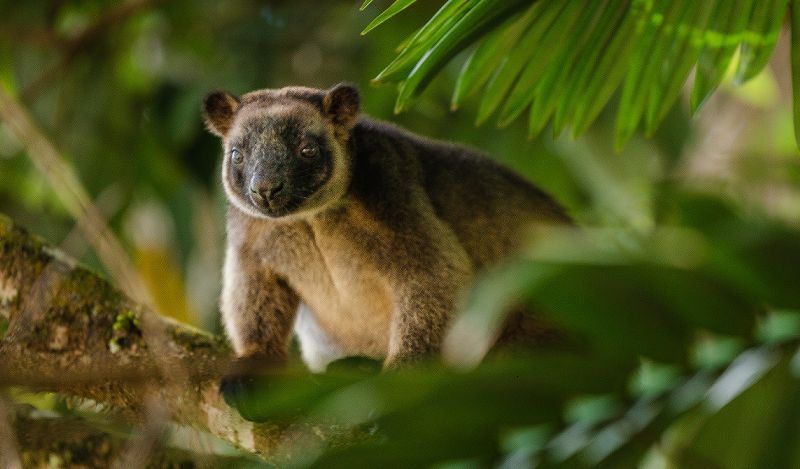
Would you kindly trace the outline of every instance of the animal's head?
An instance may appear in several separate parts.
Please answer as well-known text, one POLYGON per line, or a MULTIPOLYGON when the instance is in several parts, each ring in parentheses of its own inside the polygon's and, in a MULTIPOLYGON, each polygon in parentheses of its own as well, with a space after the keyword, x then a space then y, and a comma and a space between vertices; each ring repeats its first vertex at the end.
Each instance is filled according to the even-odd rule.
POLYGON ((248 93, 239 98, 223 91, 212 92, 204 98, 204 119, 209 130, 223 140, 224 154, 222 169, 222 179, 229 200, 239 209, 252 216, 264 218, 276 218, 296 214, 313 212, 326 208, 340 199, 346 191, 350 180, 351 158, 347 148, 350 132, 356 123, 359 111, 359 93, 354 87, 341 83, 329 90, 294 87, 272 90, 260 90, 248 93))

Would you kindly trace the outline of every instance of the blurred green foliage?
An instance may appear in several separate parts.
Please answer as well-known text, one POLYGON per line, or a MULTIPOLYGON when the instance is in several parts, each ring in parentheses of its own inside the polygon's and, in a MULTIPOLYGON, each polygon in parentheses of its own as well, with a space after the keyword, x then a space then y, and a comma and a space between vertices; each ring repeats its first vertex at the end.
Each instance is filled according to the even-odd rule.
MULTIPOLYGON (((296 464, 323 467, 636 467, 797 467, 800 463, 800 354, 800 271, 800 167, 792 135, 792 116, 787 43, 779 41, 772 63, 741 92, 724 84, 693 120, 688 119, 691 92, 655 113, 665 119, 650 141, 635 136, 620 154, 614 152, 615 119, 629 115, 612 103, 578 141, 544 135, 528 140, 528 124, 517 121, 502 129, 472 125, 482 103, 466 100, 458 112, 449 112, 450 91, 463 75, 461 63, 479 53, 467 51, 446 62, 407 112, 392 116, 397 90, 368 84, 395 55, 395 47, 437 12, 436 2, 417 2, 362 37, 359 33, 392 2, 375 1, 360 13, 361 1, 317 2, 87 0, 0 2, 0 85, 13 91, 79 175, 155 293, 161 311, 212 329, 218 328, 217 296, 223 241, 224 200, 218 178, 220 143, 201 128, 200 100, 209 89, 224 88, 236 93, 287 85, 329 86, 343 80, 360 85, 365 113, 389 119, 422 134, 477 146, 554 194, 580 223, 582 230, 532 234, 529 249, 479 277, 453 330, 455 369, 434 365, 392 374, 376 374, 360 361, 335 364, 328 375, 311 375, 297 367, 263 378, 251 394, 240 396, 236 405, 247 418, 288 422, 333 421, 366 437, 347 447, 308 446, 299 438, 296 464), (567 332, 570 341, 561 349, 532 354, 499 354, 474 367, 495 325, 510 305, 526 301, 567 332)), ((16 142, 0 122, 0 210, 98 270, 103 269, 53 191, 27 158, 24 142, 16 142)))

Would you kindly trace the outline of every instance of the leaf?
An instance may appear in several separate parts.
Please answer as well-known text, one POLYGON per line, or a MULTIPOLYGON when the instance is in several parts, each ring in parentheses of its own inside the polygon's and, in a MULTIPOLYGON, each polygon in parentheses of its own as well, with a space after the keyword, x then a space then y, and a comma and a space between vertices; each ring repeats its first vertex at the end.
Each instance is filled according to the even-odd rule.
MULTIPOLYGON (((679 25, 676 29, 676 38, 661 70, 659 79, 650 90, 648 106, 645 117, 646 132, 650 137, 665 116, 678 96, 688 75, 690 70, 694 65, 700 53, 702 45, 702 33, 705 29, 709 16, 715 4, 712 0, 700 2, 694 2, 690 4, 690 9, 686 23, 679 25)), ((727 3, 723 0, 719 3, 727 3)))
POLYGON ((657 74, 660 70, 664 56, 668 51, 672 38, 674 29, 684 16, 691 2, 670 3, 661 1, 655 8, 654 13, 648 18, 643 36, 632 62, 629 66, 629 71, 624 85, 619 109, 617 113, 615 137, 615 148, 620 149, 630 139, 637 127, 643 112, 649 90, 657 74))
POLYGON ((568 120, 573 118, 578 103, 586 97, 585 90, 588 83, 597 72, 596 67, 602 54, 608 50, 609 44, 617 32, 631 6, 630 0, 613 0, 605 9, 603 17, 595 28, 591 38, 587 42, 580 57, 576 62, 576 68, 569 78, 569 83, 565 85, 565 95, 559 104, 556 114, 554 128, 561 128, 568 120))
POLYGON ((642 277, 646 270, 632 266, 584 266, 574 265, 545 281, 529 294, 536 309, 559 325, 578 334, 588 342, 596 353, 616 357, 641 355, 664 362, 680 361, 691 339, 690 326, 685 320, 667 305, 662 302, 660 297, 642 277), (583 289, 580 285, 592 285, 592 289, 583 289), (593 311, 587 316, 586 311, 593 311))
POLYGON ((455 84, 454 92, 451 102, 451 109, 455 110, 463 99, 472 95, 489 79, 500 64, 507 56, 510 51, 518 42, 521 36, 540 12, 543 2, 536 2, 520 17, 514 19, 512 24, 504 29, 500 29, 482 41, 465 62, 455 84))
POLYGON ((460 13, 466 9, 471 8, 472 0, 448 0, 421 28, 408 39, 397 57, 373 79, 373 82, 383 82, 400 78, 412 70, 414 66, 425 53, 427 49, 434 45, 449 29, 453 25, 458 21, 460 13))
MULTIPOLYGON (((800 414, 797 395, 800 390, 800 381, 791 375, 788 358, 776 363, 768 362, 765 369, 753 370, 754 366, 745 368, 741 362, 736 378, 741 382, 748 373, 758 372, 754 379, 740 387, 739 392, 731 397, 729 402, 716 413, 711 412, 686 446, 681 448, 682 455, 703 459, 707 465, 734 469, 757 467, 784 468, 797 467, 798 421, 800 414)), ((725 374, 709 392, 709 398, 715 396, 725 374)), ((730 370, 737 366, 736 361, 730 370)))
POLYGON ((693 326, 716 333, 743 336, 749 335, 754 329, 756 316, 760 311, 758 299, 704 270, 649 269, 643 273, 648 288, 659 298, 659 302, 669 306, 674 313, 693 326), (676 295, 677 290, 682 293, 676 295))
MULTIPOLYGON (((372 21, 369 23, 361 33, 361 35, 364 35, 383 23, 409 7, 417 1, 415 0, 397 0, 372 21)), ((361 7, 362 11, 368 6, 371 0, 367 0, 361 7)))
POLYGON ((786 11, 788 0, 759 0, 755 4, 747 30, 748 34, 743 39, 738 67, 734 79, 736 83, 743 83, 758 74, 766 64, 777 42, 784 16, 786 11))
MULTIPOLYGON (((427 371, 410 370, 402 374, 385 374, 352 387, 352 395, 373 403, 367 405, 375 409, 369 422, 373 422, 377 437, 362 444, 329 451, 316 463, 317 467, 384 467, 394 461, 398 467, 427 467, 438 461, 476 456, 486 459, 496 456, 498 435, 511 428, 528 427, 539 422, 547 423, 559 421, 562 405, 574 396, 621 392, 631 367, 585 355, 540 353, 523 359, 492 361, 468 373, 454 373, 439 369, 427 371)), ((340 400, 359 405, 353 398, 340 400)), ((321 407, 329 407, 323 399, 321 407)))
POLYGON ((441 14, 446 9, 456 7, 456 2, 451 0, 420 31, 426 38, 414 37, 376 80, 400 82, 396 111, 402 111, 450 59, 477 40, 479 44, 462 65, 451 101, 451 108, 455 109, 486 84, 476 119, 478 126, 500 108, 499 126, 508 125, 530 106, 529 134, 537 134, 550 120, 556 135, 571 123, 575 137, 587 130, 624 79, 616 120, 615 146, 619 149, 627 143, 643 119, 646 132, 650 137, 673 106, 691 69, 697 66, 690 102, 693 113, 721 82, 738 47, 741 51, 735 79, 738 83, 756 75, 766 64, 775 47, 788 0, 711 0, 705 1, 675 0, 527 1, 465 0, 460 9, 441 14), (512 21, 505 20, 525 8, 527 13, 512 21))
POLYGON ((797 294, 797 270, 792 266, 800 264, 800 238, 795 231, 780 224, 753 220, 744 221, 731 205, 718 199, 689 194, 683 194, 675 198, 682 225, 702 232, 713 244, 714 248, 706 267, 718 277, 735 286, 741 291, 759 299, 761 303, 773 308, 800 309, 800 298, 797 294))
POLYGON ((528 62, 532 60, 529 50, 541 50, 536 47, 542 36, 559 18, 566 7, 571 2, 549 2, 544 5, 540 13, 510 54, 498 68, 488 85, 478 111, 476 122, 480 126, 500 105, 519 74, 528 62))
POLYGON ((585 45, 592 30, 591 25, 595 18, 596 8, 603 5, 598 2, 590 2, 594 9, 584 4, 583 13, 578 21, 564 39, 564 49, 553 63, 548 72, 537 85, 535 91, 537 98, 534 102, 530 113, 531 117, 529 123, 529 136, 537 134, 544 126, 557 105, 558 101, 564 99, 564 88, 575 62, 579 56, 579 53, 585 45))
POLYGON ((364 1, 358 10, 363 11, 372 3, 373 0, 364 0, 364 1))
POLYGON ((635 0, 629 8, 621 24, 617 29, 613 38, 601 57, 599 63, 593 73, 591 81, 576 109, 573 126, 573 135, 576 136, 584 132, 593 121, 610 98, 627 70, 625 63, 639 41, 639 35, 649 14, 652 3, 635 0))
POLYGON ((495 340, 510 309, 525 293, 550 276, 558 269, 554 266, 534 263, 524 260, 518 260, 499 265, 479 277, 476 286, 470 291, 465 309, 459 314, 447 335, 443 345, 443 354, 447 363, 466 369, 474 367, 483 359, 495 340))
POLYGON ((415 95, 429 82, 437 71, 463 47, 471 43, 484 32, 490 29, 524 6, 525 0, 478 0, 476 5, 464 14, 444 35, 434 46, 427 50, 423 56, 400 86, 395 111, 398 112, 404 109, 415 95))
POLYGON ((693 113, 697 111, 702 104, 717 87, 722 80, 739 43, 739 38, 743 36, 744 29, 754 5, 755 0, 734 0, 733 5, 726 2, 719 2, 718 7, 712 15, 708 30, 704 34, 704 47, 697 64, 695 80, 690 99, 690 106, 693 113))

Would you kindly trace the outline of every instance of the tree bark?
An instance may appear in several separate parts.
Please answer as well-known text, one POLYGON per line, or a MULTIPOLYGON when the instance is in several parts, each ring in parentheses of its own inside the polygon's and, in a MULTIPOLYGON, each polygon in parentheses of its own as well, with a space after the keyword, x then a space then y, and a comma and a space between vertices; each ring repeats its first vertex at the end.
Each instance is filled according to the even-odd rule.
POLYGON ((223 401, 218 392, 217 379, 231 360, 231 352, 223 339, 155 314, 126 297, 104 280, 0 215, 0 335, 5 321, 8 330, 0 342, 0 385, 22 385, 92 400, 106 405, 134 421, 146 421, 150 410, 145 403, 157 401, 171 420, 213 434, 241 449, 275 460, 291 458, 297 441, 320 445, 330 431, 311 424, 278 425, 245 421, 223 401))
POLYGON ((102 430, 75 416, 60 416, 39 412, 24 406, 14 406, 9 425, 15 436, 13 453, 0 454, 0 465, 5 468, 26 467, 59 467, 112 468, 117 467, 160 468, 228 467, 234 464, 242 465, 247 462, 244 458, 195 453, 187 450, 156 445, 147 434, 134 436, 108 429, 102 430))

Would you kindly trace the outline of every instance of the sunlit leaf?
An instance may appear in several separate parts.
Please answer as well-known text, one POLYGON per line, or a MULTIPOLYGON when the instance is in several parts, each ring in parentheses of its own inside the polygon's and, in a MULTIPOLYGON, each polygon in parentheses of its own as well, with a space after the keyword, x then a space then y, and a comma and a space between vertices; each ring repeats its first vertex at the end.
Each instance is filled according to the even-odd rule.
POLYGON ((743 36, 744 29, 754 5, 755 0, 734 0, 733 3, 725 2, 719 2, 718 7, 711 16, 709 30, 704 33, 704 48, 700 55, 696 68, 695 80, 690 99, 691 108, 694 113, 717 87, 722 80, 739 43, 738 38, 743 36))
POLYGON ((652 136, 673 105, 693 67, 696 71, 690 102, 694 112, 716 88, 728 69, 735 51, 742 50, 734 78, 740 83, 757 75, 767 62, 775 46, 788 0, 675 1, 657 0, 622 0, 590 2, 579 0, 529 2, 528 13, 521 21, 498 21, 506 16, 505 9, 520 11, 526 2, 495 3, 489 0, 474 0, 456 12, 452 0, 444 5, 434 17, 441 28, 431 28, 431 21, 418 31, 437 32, 423 40, 413 40, 377 79, 400 82, 396 111, 402 111, 443 66, 460 51, 476 41, 480 44, 466 60, 456 84, 451 104, 454 109, 484 86, 476 121, 479 125, 500 108, 499 126, 508 125, 529 107, 529 134, 535 135, 552 120, 555 135, 571 124, 574 137, 585 132, 624 80, 616 120, 615 145, 619 149, 628 142, 643 119, 646 133, 652 136))
POLYGON ((654 86, 650 87, 648 104, 645 115, 646 132, 651 136, 663 119, 679 94, 688 75, 690 70, 695 64, 700 53, 703 42, 702 32, 706 27, 709 16, 715 5, 714 0, 695 2, 691 4, 686 20, 675 29, 675 38, 654 86))
POLYGON ((446 4, 441 7, 419 30, 406 40, 398 56, 372 80, 376 82, 381 82, 399 79, 412 70, 417 62, 425 53, 433 45, 457 22, 464 10, 471 8, 471 0, 448 0, 446 4))
MULTIPOLYGON (((598 10, 596 6, 605 6, 597 2, 591 2, 583 6, 581 15, 571 31, 567 33, 564 43, 566 47, 553 63, 547 74, 542 77, 535 90, 537 98, 534 102, 531 110, 529 124, 529 135, 536 135, 541 129, 554 111, 559 99, 563 99, 565 87, 568 82, 568 77, 572 75, 572 69, 579 56, 579 52, 586 46, 593 28, 591 26, 598 10)), ((563 122, 556 123, 555 127, 563 127, 563 122)))
POLYGON ((642 29, 645 21, 641 18, 646 18, 652 6, 652 2, 640 2, 634 1, 627 10, 624 18, 607 47, 605 47, 598 64, 592 75, 588 88, 583 92, 575 113, 573 135, 577 136, 585 131, 594 120, 608 101, 627 71, 625 64, 638 42, 638 31, 642 29))
POLYGON ((747 33, 742 41, 740 59, 735 77, 735 80, 739 83, 746 81, 758 74, 766 64, 777 42, 787 5, 788 0, 760 0, 755 3, 747 29, 747 33))
MULTIPOLYGON (((368 25, 364 29, 360 34, 364 35, 391 18, 409 7, 417 1, 415 0, 397 0, 385 10, 368 25)), ((365 9, 371 1, 370 0, 361 5, 361 10, 365 9)))
MULTIPOLYGON (((539 43, 542 36, 560 16, 567 3, 546 3, 539 12, 539 16, 534 21, 507 58, 501 62, 489 83, 479 108, 476 123, 481 124, 493 113, 502 102, 509 90, 514 84, 518 76, 531 58, 529 51, 539 43)), ((524 91, 532 93, 532 89, 524 91)), ((509 98, 509 102, 513 102, 513 98, 509 98)))
POLYGON ((524 0, 478 0, 476 5, 468 11, 433 46, 428 49, 400 86, 395 111, 401 111, 409 104, 411 100, 433 77, 450 59, 464 47, 470 44, 479 36, 525 6, 524 0))
POLYGON ((568 78, 568 82, 565 86, 567 90, 564 97, 558 105, 555 117, 554 126, 558 134, 568 120, 573 119, 577 104, 586 98, 586 90, 588 82, 593 78, 597 80, 597 67, 599 59, 609 46, 613 38, 618 31, 631 5, 630 0, 612 0, 604 9, 603 14, 591 35, 576 62, 575 69, 568 78))
POLYGON ((645 29, 630 67, 624 84, 616 121, 615 144, 616 148, 621 148, 631 137, 637 128, 643 113, 650 85, 661 71, 662 61, 670 48, 677 28, 690 6, 690 2, 671 3, 662 1, 657 3, 653 13, 645 24, 645 29))
POLYGON ((540 13, 542 2, 537 2, 521 16, 513 20, 513 24, 504 29, 500 29, 482 41, 465 62, 457 79, 450 107, 455 110, 463 99, 472 95, 491 77, 501 62, 509 53, 512 47, 516 45, 520 36, 537 17, 540 13))

